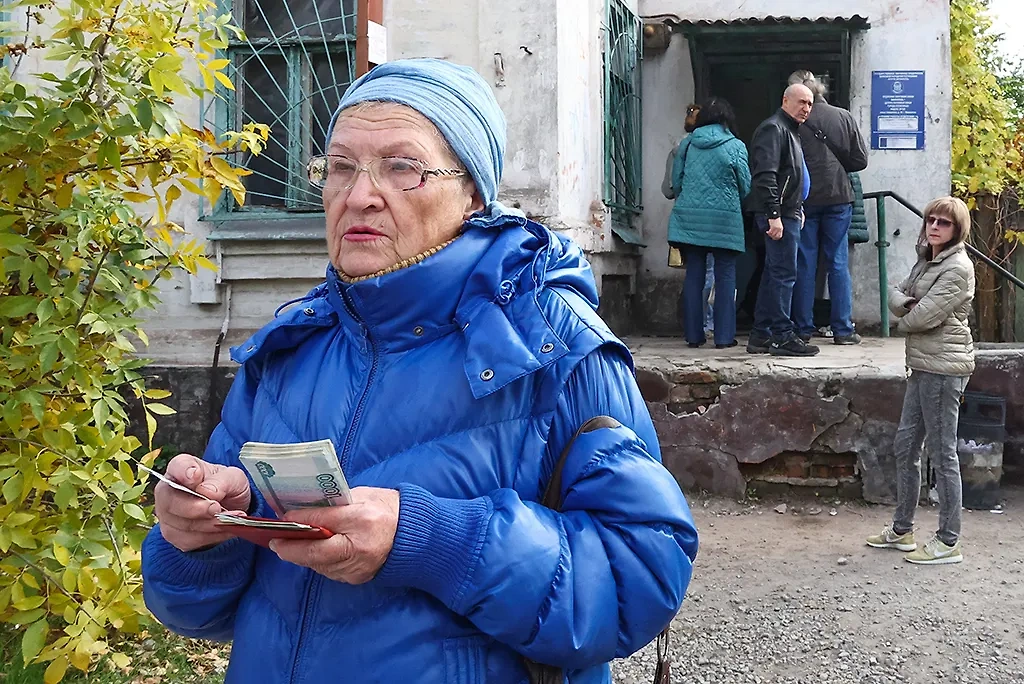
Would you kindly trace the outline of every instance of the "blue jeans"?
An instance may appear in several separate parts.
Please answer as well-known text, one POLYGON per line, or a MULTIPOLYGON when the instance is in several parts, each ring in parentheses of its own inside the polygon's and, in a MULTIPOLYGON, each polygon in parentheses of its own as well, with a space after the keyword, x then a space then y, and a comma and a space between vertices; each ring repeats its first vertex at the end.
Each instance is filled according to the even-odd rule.
MULTIPOLYGON (((797 257, 801 228, 800 219, 783 217, 783 237, 777 241, 765 236, 765 264, 758 292, 754 318, 753 334, 782 344, 794 335, 794 325, 790 317, 794 286, 797 278, 797 257)), ((763 233, 768 233, 768 217, 759 214, 755 216, 755 226, 763 233)))
POLYGON ((838 204, 805 208, 806 221, 801 233, 798 254, 797 279, 793 294, 792 317, 797 333, 806 336, 814 334, 813 309, 815 294, 819 247, 824 250, 829 295, 831 304, 831 326, 833 334, 838 337, 849 336, 855 331, 852 322, 852 282, 849 270, 848 233, 852 218, 852 204, 838 204))
POLYGON ((715 298, 713 307, 715 344, 724 345, 734 341, 736 332, 736 260, 739 253, 727 250, 685 245, 686 269, 683 291, 684 313, 684 332, 688 343, 700 343, 705 341, 704 292, 707 272, 708 256, 713 253, 715 298))
POLYGON ((706 260, 706 275, 703 290, 703 294, 704 328, 705 332, 714 331, 714 326, 713 311, 710 305, 710 298, 714 285, 714 267, 715 261, 713 253, 709 250, 706 260))

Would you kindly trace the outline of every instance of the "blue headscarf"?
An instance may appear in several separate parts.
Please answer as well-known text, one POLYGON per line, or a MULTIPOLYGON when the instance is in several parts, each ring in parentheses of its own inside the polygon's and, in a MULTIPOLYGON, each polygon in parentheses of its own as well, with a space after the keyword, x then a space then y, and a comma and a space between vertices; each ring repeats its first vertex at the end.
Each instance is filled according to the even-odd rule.
POLYGON ((408 106, 422 114, 437 127, 471 175, 489 214, 508 212, 496 200, 501 177, 506 140, 506 120, 489 86, 478 73, 471 68, 436 59, 420 58, 392 61, 378 66, 352 83, 345 93, 328 129, 326 146, 330 141, 336 121, 342 110, 362 102, 373 101, 392 102, 408 106))

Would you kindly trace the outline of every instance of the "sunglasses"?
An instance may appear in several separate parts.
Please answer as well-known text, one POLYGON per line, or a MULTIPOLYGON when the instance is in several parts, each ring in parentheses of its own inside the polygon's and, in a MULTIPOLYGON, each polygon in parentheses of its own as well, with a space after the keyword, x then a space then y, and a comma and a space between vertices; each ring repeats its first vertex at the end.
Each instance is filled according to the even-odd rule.
POLYGON ((949 219, 941 217, 930 216, 925 220, 928 225, 934 224, 943 229, 949 228, 953 227, 954 223, 949 219))

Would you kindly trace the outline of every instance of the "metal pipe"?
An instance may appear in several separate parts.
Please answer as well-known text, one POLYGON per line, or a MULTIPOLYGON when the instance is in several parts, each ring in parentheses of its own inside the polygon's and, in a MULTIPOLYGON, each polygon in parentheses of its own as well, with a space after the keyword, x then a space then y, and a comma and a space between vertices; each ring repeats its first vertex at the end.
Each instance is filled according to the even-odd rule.
POLYGON ((889 337, 890 333, 889 322, 887 265, 886 250, 890 244, 887 239, 886 215, 885 210, 885 196, 874 197, 876 201, 878 238, 876 244, 878 252, 879 285, 881 332, 882 337, 889 337))
MULTIPOLYGON (((1019 278, 972 245, 966 244, 966 249, 970 255, 983 262, 998 273, 1002 277, 1021 289, 1024 289, 1024 282, 1019 278)), ((863 194, 865 199, 875 199, 880 207, 885 197, 891 197, 917 216, 923 218, 922 211, 894 191, 876 191, 863 194)), ((884 215, 884 209, 880 209, 880 215, 884 215)))
POLYGON ((213 361, 209 371, 209 381, 206 434, 207 441, 218 423, 218 413, 215 409, 218 390, 218 370, 221 348, 228 332, 230 323, 231 287, 230 283, 226 286, 225 299, 225 315, 215 345, 213 361))

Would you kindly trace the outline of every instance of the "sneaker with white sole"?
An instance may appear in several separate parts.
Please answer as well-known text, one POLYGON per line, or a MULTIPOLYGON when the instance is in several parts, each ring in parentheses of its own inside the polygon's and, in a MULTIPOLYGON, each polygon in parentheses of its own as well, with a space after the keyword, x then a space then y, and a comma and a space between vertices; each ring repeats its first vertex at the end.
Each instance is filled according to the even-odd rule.
POLYGON ((959 564, 963 560, 959 542, 952 546, 948 546, 936 537, 934 537, 920 549, 908 554, 904 559, 908 562, 923 565, 959 564))
POLYGON ((900 535, 895 532, 891 523, 884 528, 881 534, 868 537, 866 541, 867 545, 876 548, 894 548, 906 552, 912 552, 917 549, 917 545, 914 539, 913 531, 900 535))

